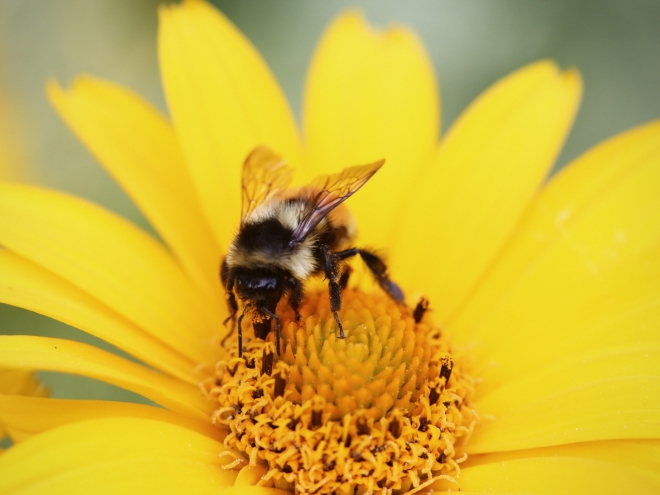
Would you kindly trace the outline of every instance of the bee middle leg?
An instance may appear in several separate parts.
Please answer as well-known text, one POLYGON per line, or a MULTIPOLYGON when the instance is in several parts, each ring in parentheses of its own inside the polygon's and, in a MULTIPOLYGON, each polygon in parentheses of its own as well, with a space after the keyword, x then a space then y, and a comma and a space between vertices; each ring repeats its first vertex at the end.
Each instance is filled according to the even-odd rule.
POLYGON ((300 321, 302 318, 299 312, 300 305, 304 296, 304 288, 302 283, 298 279, 291 277, 286 282, 289 292, 289 298, 288 296, 289 303, 295 314, 296 321, 300 321))
POLYGON ((345 338, 344 330, 337 312, 341 309, 342 295, 340 264, 337 254, 331 252, 323 246, 321 249, 324 260, 324 274, 328 280, 330 304, 331 310, 340 332, 340 338, 345 338))

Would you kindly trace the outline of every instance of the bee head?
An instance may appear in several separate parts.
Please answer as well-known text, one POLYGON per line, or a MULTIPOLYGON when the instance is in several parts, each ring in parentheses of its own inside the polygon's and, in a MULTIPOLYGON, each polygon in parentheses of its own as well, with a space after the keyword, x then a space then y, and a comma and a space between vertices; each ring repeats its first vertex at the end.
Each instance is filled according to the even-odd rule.
POLYGON ((284 290, 284 275, 267 269, 239 269, 236 274, 235 283, 235 289, 240 299, 250 301, 259 306, 274 307, 281 298, 284 290))

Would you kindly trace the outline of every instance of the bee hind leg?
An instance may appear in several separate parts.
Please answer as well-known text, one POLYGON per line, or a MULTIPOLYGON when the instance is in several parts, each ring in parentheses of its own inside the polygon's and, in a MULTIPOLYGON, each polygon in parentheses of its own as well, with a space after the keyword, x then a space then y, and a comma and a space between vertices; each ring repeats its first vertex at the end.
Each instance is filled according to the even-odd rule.
POLYGON ((390 279, 387 272, 387 266, 380 256, 371 251, 360 248, 352 248, 336 253, 336 257, 341 261, 359 254, 362 259, 374 277, 381 288, 395 301, 401 303, 404 299, 404 294, 397 284, 390 279))

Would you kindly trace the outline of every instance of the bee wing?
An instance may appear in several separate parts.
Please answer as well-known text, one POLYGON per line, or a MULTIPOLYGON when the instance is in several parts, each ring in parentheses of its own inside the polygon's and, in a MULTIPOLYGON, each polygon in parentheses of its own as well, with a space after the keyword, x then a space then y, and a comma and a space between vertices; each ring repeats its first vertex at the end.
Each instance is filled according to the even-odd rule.
POLYGON ((302 219, 292 236, 291 243, 296 244, 301 243, 306 237, 326 215, 362 187, 384 164, 384 159, 367 165, 349 167, 341 172, 330 176, 320 176, 310 184, 309 189, 317 191, 304 212, 302 219))
POLYGON ((250 213, 259 205, 271 199, 275 194, 288 186, 293 176, 293 169, 282 158, 266 147, 261 146, 254 149, 245 160, 242 173, 242 209, 241 218, 245 218, 250 213))

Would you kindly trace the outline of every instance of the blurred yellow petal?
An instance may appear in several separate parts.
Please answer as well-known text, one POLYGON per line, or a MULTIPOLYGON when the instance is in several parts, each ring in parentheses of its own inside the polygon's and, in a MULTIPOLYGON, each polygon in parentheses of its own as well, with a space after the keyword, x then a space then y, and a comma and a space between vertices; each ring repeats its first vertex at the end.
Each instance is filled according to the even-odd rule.
POLYGON ((159 30, 159 57, 165 93, 176 131, 194 182, 200 195, 202 206, 222 248, 226 248, 234 234, 240 218, 240 180, 241 166, 248 153, 258 145, 268 145, 295 165, 299 163, 299 146, 295 121, 282 92, 262 58, 248 40, 217 10, 204 2, 190 1, 181 4, 161 7, 159 30))
POLYGON ((125 220, 93 204, 58 192, 27 186, 6 183, 0 185, 0 244, 57 274, 107 305, 152 335, 169 343, 183 354, 199 363, 208 361, 211 355, 210 336, 214 330, 221 327, 220 313, 212 310, 220 308, 219 303, 206 303, 185 276, 166 249, 152 238, 125 220))
POLYGON ((637 342, 657 345, 660 333, 660 224, 657 219, 660 206, 660 123, 653 123, 613 138, 587 153, 553 179, 534 204, 515 237, 494 268, 450 327, 463 342, 473 342, 471 351, 484 366, 484 391, 553 362, 564 355, 578 355, 585 350, 637 342))
POLYGON ((426 174, 416 177, 418 188, 410 197, 410 208, 398 231, 397 241, 392 248, 392 270, 404 286, 418 289, 430 297, 441 320, 445 320, 454 312, 493 261, 515 229, 529 204, 553 164, 573 121, 581 93, 581 81, 577 72, 570 70, 560 74, 551 62, 540 62, 515 72, 490 88, 463 113, 449 131, 426 174))
POLYGON ((199 380, 193 377, 194 362, 184 358, 166 342, 152 337, 86 293, 53 274, 9 251, 4 250, 0 252, 0 302, 19 307, 51 317, 101 338, 161 371, 168 373, 192 384, 196 384, 199 380))
POLYGON ((465 465, 470 467, 485 464, 490 464, 523 458, 548 457, 561 457, 582 458, 601 461, 612 461, 615 454, 617 464, 621 464, 630 467, 636 467, 647 471, 660 472, 660 440, 645 439, 635 440, 625 439, 627 440, 612 440, 578 443, 525 450, 471 455, 465 465))
POLYGON ((610 460, 597 460, 585 458, 556 456, 521 458, 462 468, 457 485, 445 485, 454 491, 469 492, 508 493, 546 495, 582 495, 588 493, 619 495, 625 493, 646 494, 650 495, 660 493, 660 476, 658 472, 625 465, 619 462, 619 452, 612 450, 610 460))
POLYGON ((339 16, 326 31, 315 53, 307 79, 303 110, 303 122, 306 147, 305 178, 336 171, 351 165, 369 163, 384 157, 386 165, 361 192, 351 199, 351 210, 357 215, 361 238, 377 246, 388 245, 402 207, 419 177, 423 162, 429 158, 439 138, 439 100, 437 83, 431 63, 424 47, 415 33, 401 26, 393 26, 381 32, 374 31, 359 12, 350 11, 339 16))
POLYGON ((51 430, 19 444, 0 456, 0 494, 21 493, 64 493, 68 494, 109 493, 210 494, 232 484, 236 476, 235 471, 220 469, 226 461, 219 460, 217 454, 225 449, 220 442, 185 428, 159 421, 133 418, 106 418, 75 423, 51 430))
POLYGON ((660 405, 655 398, 660 397, 660 346, 638 345, 625 348, 614 348, 605 352, 583 352, 570 361, 543 368, 536 372, 511 381, 475 402, 475 406, 483 414, 494 419, 485 421, 471 439, 467 449, 472 453, 531 448, 553 445, 598 440, 634 438, 660 438, 660 405))
POLYGON ((266 466, 259 464, 252 466, 248 465, 242 468, 239 472, 234 485, 235 486, 247 487, 255 485, 268 473, 268 469, 266 466))
MULTIPOLYGON (((47 395, 48 390, 39 382, 31 371, 19 370, 6 370, 0 369, 0 394, 32 396, 41 397, 47 395)), ((9 434, 8 428, 1 414, 0 415, 0 441, 9 434)), ((0 413, 3 411, 0 405, 0 413)))
POLYGON ((253 486, 249 487, 245 486, 234 486, 229 488, 223 488, 222 495, 289 495, 292 493, 290 491, 286 490, 257 486, 253 486))
POLYGON ((28 154, 28 149, 20 118, 16 103, 16 95, 6 91, 7 87, 3 84, 4 87, 0 88, 0 179, 5 180, 28 180, 33 179, 33 173, 30 169, 30 162, 28 154))
POLYGON ((220 252, 201 212, 195 192, 172 127, 160 113, 136 95, 118 85, 89 77, 78 77, 67 93, 54 81, 48 85, 48 95, 53 106, 82 142, 99 161, 133 200, 180 261, 193 280, 209 293, 217 297, 220 289, 217 273, 220 262, 220 252))
POLYGON ((23 370, 11 369, 0 369, 0 394, 15 395, 43 397, 47 394, 47 390, 36 378, 32 372, 23 370))
POLYGON ((74 374, 93 378, 113 384, 139 394, 175 412, 202 420, 206 419, 213 406, 202 394, 198 388, 160 374, 145 367, 89 345, 62 339, 28 336, 6 336, 0 336, 0 368, 8 368, 39 371, 53 371, 74 374))
POLYGON ((24 441, 32 436, 66 424, 92 419, 122 417, 151 419, 169 423, 198 432, 211 438, 220 439, 224 436, 223 431, 206 420, 199 420, 161 408, 138 404, 97 400, 72 400, 4 395, 0 394, 0 423, 5 425, 14 442, 24 441))

